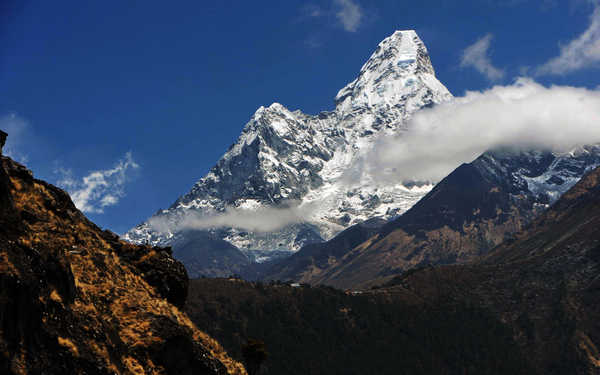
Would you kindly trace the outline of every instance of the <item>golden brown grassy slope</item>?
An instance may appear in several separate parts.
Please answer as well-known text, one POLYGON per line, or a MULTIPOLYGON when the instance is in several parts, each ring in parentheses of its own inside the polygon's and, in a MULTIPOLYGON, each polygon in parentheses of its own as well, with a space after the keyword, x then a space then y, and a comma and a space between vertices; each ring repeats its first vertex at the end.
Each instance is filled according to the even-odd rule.
POLYGON ((170 250, 129 244, 119 240, 116 235, 100 229, 75 208, 67 193, 47 183, 33 178, 31 172, 8 158, 2 157, 0 171, 0 374, 247 374, 242 365, 232 360, 217 342, 199 330, 179 308, 183 306, 187 293, 187 275, 182 265, 171 257, 170 250))

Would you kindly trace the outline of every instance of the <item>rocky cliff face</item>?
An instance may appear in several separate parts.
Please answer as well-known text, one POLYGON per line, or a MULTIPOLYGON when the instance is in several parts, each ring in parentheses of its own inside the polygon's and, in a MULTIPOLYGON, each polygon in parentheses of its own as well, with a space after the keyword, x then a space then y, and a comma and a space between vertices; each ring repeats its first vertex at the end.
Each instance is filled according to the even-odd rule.
POLYGON ((383 226, 375 233, 364 232, 361 238, 353 235, 352 241, 347 241, 349 230, 328 242, 303 249, 288 259, 281 261, 265 273, 266 277, 285 280, 290 279, 317 284, 323 283, 343 288, 349 288, 381 281, 391 276, 422 265, 463 263, 481 257, 494 247, 524 228, 529 222, 543 212, 580 179, 584 174, 600 164, 600 146, 590 146, 564 153, 536 151, 498 150, 486 153, 471 163, 462 165, 445 178, 429 193, 402 216, 383 226), (314 262, 318 258, 326 261, 314 262))
MULTIPOLYGON (((406 186, 401 183, 378 183, 367 173, 349 179, 349 174, 357 160, 371 149, 378 137, 404 132, 407 120, 416 110, 451 99, 451 94, 435 77, 427 49, 414 31, 398 31, 381 42, 373 54, 361 69, 357 78, 338 92, 335 110, 313 116, 290 110, 277 103, 258 109, 244 128, 239 138, 204 178, 199 180, 186 195, 179 198, 169 209, 160 211, 146 222, 130 230, 125 236, 128 241, 158 245, 174 245, 178 255, 177 242, 182 239, 187 243, 185 231, 202 230, 213 239, 224 240, 242 250, 297 250, 306 245, 328 239, 349 226, 376 216, 391 218, 405 211, 428 191, 432 186, 406 186), (288 218, 267 228, 253 227, 229 219, 252 212, 256 216, 279 215, 288 218), (283 211, 260 211, 266 208, 277 208, 283 211)), ((214 259, 200 259, 206 265, 214 259)), ((198 272, 188 269, 194 277, 198 272)))
POLYGON ((216 341, 197 329, 181 311, 187 295, 188 279, 183 265, 172 258, 170 249, 135 245, 122 241, 113 233, 101 230, 76 209, 66 192, 35 178, 29 170, 8 158, 0 156, 0 372, 4 374, 232 374, 245 374, 243 367, 229 358, 216 341))

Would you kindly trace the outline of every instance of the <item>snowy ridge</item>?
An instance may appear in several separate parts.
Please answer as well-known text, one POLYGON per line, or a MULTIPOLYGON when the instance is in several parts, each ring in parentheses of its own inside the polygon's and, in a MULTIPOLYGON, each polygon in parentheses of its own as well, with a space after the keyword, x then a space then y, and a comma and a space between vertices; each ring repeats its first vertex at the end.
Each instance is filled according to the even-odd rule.
POLYGON ((546 209, 555 202, 567 191, 572 187, 586 174, 600 165, 600 145, 590 145, 576 148, 567 152, 547 151, 498 150, 487 152, 475 161, 475 165, 486 170, 490 174, 496 177, 498 182, 509 186, 513 200, 528 200, 539 208, 546 209))
POLYGON ((570 189, 586 174, 600 165, 600 145, 591 145, 577 148, 568 152, 556 152, 551 154, 554 158, 549 166, 538 176, 529 176, 521 172, 516 174, 516 178, 520 178, 526 182, 527 188, 531 194, 542 199, 547 198, 547 205, 550 205, 557 201, 564 193, 570 189))
POLYGON ((299 213, 299 219, 275 230, 264 231, 222 227, 206 228, 210 232, 242 249, 271 250, 297 250, 305 244, 328 239, 352 224, 377 216, 390 218, 403 213, 431 189, 431 185, 407 187, 400 183, 383 185, 376 182, 367 174, 352 178, 348 177, 354 163, 370 150, 378 137, 384 134, 396 134, 405 130, 406 122, 416 110, 452 99, 452 95, 436 78, 426 47, 413 30, 396 32, 381 42, 373 54, 361 69, 357 78, 340 90, 335 99, 335 110, 313 116, 290 110, 278 103, 259 108, 246 125, 236 143, 228 150, 207 175, 198 181, 187 194, 181 197, 167 210, 163 210, 125 234, 125 239, 136 243, 145 242, 158 245, 168 245, 181 234, 180 225, 191 211, 200 218, 233 210, 259 211, 266 207, 292 208, 299 213))

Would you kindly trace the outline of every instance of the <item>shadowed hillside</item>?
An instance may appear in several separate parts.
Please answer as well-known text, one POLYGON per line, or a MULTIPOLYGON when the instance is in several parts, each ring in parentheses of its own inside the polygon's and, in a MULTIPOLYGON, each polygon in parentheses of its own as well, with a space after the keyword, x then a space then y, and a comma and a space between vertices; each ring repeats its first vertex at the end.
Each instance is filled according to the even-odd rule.
POLYGON ((205 279, 191 280, 186 312, 198 326, 219 340, 234 358, 242 359, 241 348, 249 338, 263 340, 269 355, 263 374, 498 374, 529 374, 526 360, 520 355, 506 327, 483 309, 475 306, 450 304, 423 305, 417 300, 390 298, 386 295, 372 294, 351 295, 329 287, 290 286, 278 283, 252 283, 236 279, 205 279))
POLYGON ((428 303, 448 299, 485 306, 494 315, 511 327, 513 337, 533 364, 545 374, 597 374, 600 370, 600 310, 598 303, 600 297, 600 169, 595 169, 571 189, 550 209, 515 239, 506 242, 496 248, 485 258, 473 265, 428 268, 406 274, 393 280, 389 285, 396 285, 379 291, 391 295, 414 295, 428 303))

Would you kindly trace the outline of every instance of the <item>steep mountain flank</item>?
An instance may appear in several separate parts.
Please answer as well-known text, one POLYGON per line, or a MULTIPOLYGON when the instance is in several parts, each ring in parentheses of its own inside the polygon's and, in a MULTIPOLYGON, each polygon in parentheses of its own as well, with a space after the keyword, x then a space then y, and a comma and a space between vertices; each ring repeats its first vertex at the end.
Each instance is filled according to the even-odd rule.
POLYGON ((209 232, 203 231, 185 231, 170 243, 174 250, 174 257, 185 265, 191 278, 203 276, 208 277, 216 277, 241 273, 245 268, 249 266, 252 262, 244 253, 230 243, 215 236, 209 232), (210 263, 205 260, 212 260, 210 263))
MULTIPOLYGON (((137 243, 149 243, 155 245, 172 245, 177 253, 181 238, 189 249, 206 247, 199 238, 208 236, 198 236, 193 241, 188 238, 192 230, 209 232, 212 239, 221 239, 246 252, 254 250, 279 250, 296 251, 304 246, 329 239, 349 226, 377 216, 391 218, 405 211, 429 191, 431 185, 405 186, 402 181, 390 182, 375 181, 369 170, 355 177, 357 161, 372 149, 380 137, 400 134, 406 130, 408 119, 419 109, 447 101, 453 97, 436 78, 426 47, 413 30, 396 32, 382 41, 360 71, 357 78, 340 90, 335 99, 335 110, 308 116, 299 110, 291 111, 278 103, 259 108, 242 130, 241 135, 205 177, 201 178, 188 193, 177 199, 170 208, 159 212, 127 233, 125 239, 137 243), (263 209, 283 209, 296 215, 295 219, 265 228, 247 228, 233 221, 240 213, 268 216, 263 209)), ((201 253, 195 257, 195 267, 186 266, 192 276, 199 276, 203 272, 230 274, 230 268, 220 270, 215 264, 222 265, 216 254, 201 253)))
POLYGON ((595 169, 565 194, 551 209, 534 222, 528 230, 519 234, 516 239, 505 242, 476 264, 422 269, 396 278, 389 284, 394 286, 378 290, 379 293, 419 299, 429 304, 450 300, 484 306, 512 329, 512 336, 540 374, 597 374, 600 370, 600 309, 598 303, 600 299, 600 175, 600 169, 595 169))
POLYGON ((353 249, 377 233, 388 222, 379 218, 375 218, 352 226, 345 230, 329 241, 321 243, 317 243, 305 246, 299 251, 289 257, 262 265, 250 267, 250 270, 260 269, 257 274, 250 274, 248 268, 242 275, 250 279, 284 280, 292 280, 302 282, 309 282, 320 277, 322 272, 336 263, 345 256, 349 249, 353 249))
MULTIPOLYGON (((384 226, 374 235, 355 247, 336 248, 334 252, 323 245, 324 252, 319 258, 330 258, 329 263, 315 271, 314 268, 286 273, 278 271, 287 268, 286 261, 266 273, 268 278, 294 279, 315 284, 323 283, 343 288, 349 288, 380 283, 391 276, 422 265, 463 263, 483 256, 492 248, 512 236, 545 210, 588 171, 600 164, 600 146, 589 146, 567 153, 556 153, 536 151, 500 150, 485 153, 471 163, 462 165, 445 178, 407 212, 384 226)), ((301 249, 297 257, 304 253, 301 249)))
POLYGON ((35 178, 29 170, 8 158, 0 157, 0 374, 245 374, 244 367, 230 359, 216 341, 197 329, 184 313, 178 309, 186 302, 188 279, 183 265, 172 258, 170 249, 135 245, 122 241, 111 232, 101 230, 76 209, 66 192, 35 178))

